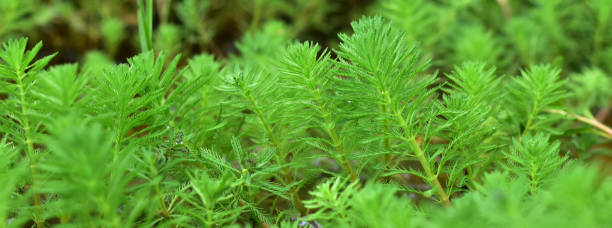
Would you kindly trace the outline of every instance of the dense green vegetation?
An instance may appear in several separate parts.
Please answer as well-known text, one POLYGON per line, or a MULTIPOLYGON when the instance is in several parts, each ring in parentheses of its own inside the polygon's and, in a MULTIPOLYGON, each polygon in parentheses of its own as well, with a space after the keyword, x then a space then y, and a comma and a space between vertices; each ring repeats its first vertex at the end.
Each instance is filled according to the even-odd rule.
MULTIPOLYGON (((373 1, 370 5, 355 6, 343 17, 355 19, 349 26, 339 19, 327 21, 329 15, 342 10, 336 1, 275 0, 271 1, 151 1, 92 1, 89 9, 70 1, 0 0, 0 38, 4 41, 0 49, 0 219, 0 227, 420 227, 612 227, 611 130, 608 115, 612 105, 611 54, 612 2, 600 0, 462 1, 392 0, 373 1), (90 24, 87 34, 98 34, 105 51, 90 52, 76 63, 58 64, 70 59, 61 48, 52 52, 36 39, 48 23, 59 20, 90 24), (224 12, 244 24, 237 29, 242 36, 227 48, 218 47, 216 33, 223 31, 224 12), (320 35, 322 42, 302 41, 319 33, 333 33, 346 26, 335 38, 320 35), (124 13, 138 19, 127 29, 124 13), (121 57, 137 49, 139 53, 125 61, 121 57), (364 8, 363 16, 352 16, 364 8)), ((50 40, 70 40, 74 37, 58 37, 50 40)))

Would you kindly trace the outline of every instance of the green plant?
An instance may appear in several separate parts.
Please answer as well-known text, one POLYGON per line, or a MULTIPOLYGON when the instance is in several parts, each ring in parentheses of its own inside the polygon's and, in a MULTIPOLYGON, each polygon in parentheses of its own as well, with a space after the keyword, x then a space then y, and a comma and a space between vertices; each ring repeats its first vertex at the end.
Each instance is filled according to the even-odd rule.
MULTIPOLYGON (((151 5, 141 6, 140 39, 143 52, 121 64, 113 64, 104 54, 92 53, 81 65, 69 64, 46 67, 55 55, 39 56, 41 42, 28 49, 27 38, 6 41, 0 51, 0 159, 0 227, 47 226, 104 227, 315 227, 322 226, 345 227, 476 227, 605 226, 612 224, 607 212, 612 209, 612 182, 591 155, 594 145, 609 143, 612 133, 599 119, 583 114, 590 108, 609 105, 608 92, 596 82, 606 82, 604 72, 586 71, 582 78, 566 79, 559 62, 549 65, 531 65, 513 77, 512 62, 505 63, 496 47, 508 44, 478 25, 465 25, 471 29, 454 40, 462 47, 440 45, 457 53, 439 62, 433 58, 443 51, 427 49, 446 39, 453 17, 464 18, 476 1, 417 2, 432 9, 417 18, 442 10, 451 14, 432 23, 448 30, 420 46, 414 42, 428 35, 426 26, 414 25, 421 30, 413 34, 401 28, 418 22, 392 23, 380 16, 364 17, 352 23, 352 33, 340 33, 338 48, 325 49, 313 42, 294 42, 286 25, 279 22, 253 22, 251 31, 236 46, 240 53, 221 60, 205 53, 182 61, 178 49, 169 50, 173 31, 153 37, 151 5), (591 96, 583 89, 593 89, 591 96)), ((580 48, 569 44, 559 18, 533 17, 544 26, 557 26, 557 34, 550 37, 557 54, 580 48)), ((397 10, 402 1, 389 1, 382 6, 393 21, 408 17, 397 10)), ((534 15, 554 14, 559 5, 539 1, 534 15)), ((106 36, 107 42, 119 42, 117 37, 106 36)), ((549 61, 534 55, 536 62, 549 61)), ((474 14, 489 15, 475 9, 474 14)))

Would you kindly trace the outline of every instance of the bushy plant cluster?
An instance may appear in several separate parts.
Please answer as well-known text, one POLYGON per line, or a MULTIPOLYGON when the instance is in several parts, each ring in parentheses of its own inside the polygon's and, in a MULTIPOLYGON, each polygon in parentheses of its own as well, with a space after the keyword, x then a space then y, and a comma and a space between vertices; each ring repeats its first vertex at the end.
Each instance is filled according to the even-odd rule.
POLYGON ((568 87, 575 92, 575 97, 569 99, 581 114, 588 115, 594 110, 602 121, 612 106, 610 93, 612 85, 608 75, 612 74, 612 70, 608 63, 612 56, 612 44, 608 41, 612 35, 612 23, 609 15, 612 9, 612 3, 604 0, 520 0, 516 1, 504 0, 491 1, 479 0, 444 0, 440 1, 420 0, 381 0, 374 4, 371 11, 393 22, 394 26, 401 30, 408 31, 405 39, 418 44, 425 58, 431 58, 433 67, 444 72, 452 71, 453 67, 467 61, 479 61, 490 67, 496 67, 503 74, 517 74, 533 65, 550 64, 559 68, 567 75, 572 75, 568 87))
MULTIPOLYGON (((612 227, 612 183, 604 160, 612 130, 589 112, 610 102, 610 89, 601 83, 611 83, 604 70, 593 69, 579 75, 565 73, 565 64, 545 64, 549 59, 537 57, 538 62, 528 62, 516 73, 507 65, 471 56, 454 59, 455 53, 436 59, 425 32, 392 18, 393 13, 361 18, 351 24, 352 32, 340 33, 338 48, 326 49, 313 42, 295 42, 280 24, 270 23, 235 44, 240 53, 221 60, 205 53, 181 61, 181 56, 155 46, 151 4, 145 4, 138 10, 141 53, 120 64, 90 58, 81 64, 48 65, 55 55, 40 54, 42 43, 29 44, 26 38, 12 39, 2 44, 0 51, 0 187, 0 227, 427 227, 612 227), (448 72, 436 72, 438 61, 451 61, 448 72)), ((436 7, 439 1, 404 1, 428 5, 400 18, 419 17, 434 19, 420 14, 436 7)), ((405 2, 387 1, 387 10, 405 2)))

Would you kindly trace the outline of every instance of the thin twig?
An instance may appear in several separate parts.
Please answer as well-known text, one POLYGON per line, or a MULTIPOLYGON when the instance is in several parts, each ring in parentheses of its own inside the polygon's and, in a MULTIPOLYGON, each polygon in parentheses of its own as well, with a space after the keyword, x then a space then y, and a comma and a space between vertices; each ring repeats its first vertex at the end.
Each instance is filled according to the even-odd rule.
POLYGON ((612 139, 612 128, 609 127, 605 125, 597 120, 593 118, 589 118, 585 117, 575 114, 566 112, 561 110, 552 109, 550 110, 546 110, 546 112, 563 115, 565 116, 572 117, 576 119, 581 122, 585 123, 594 127, 601 131, 603 133, 604 133, 607 138, 612 139))

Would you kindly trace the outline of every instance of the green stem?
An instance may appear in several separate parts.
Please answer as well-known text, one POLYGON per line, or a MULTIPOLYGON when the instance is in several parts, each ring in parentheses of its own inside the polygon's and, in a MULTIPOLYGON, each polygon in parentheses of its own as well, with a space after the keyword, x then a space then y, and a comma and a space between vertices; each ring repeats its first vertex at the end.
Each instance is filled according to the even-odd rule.
MULTIPOLYGON (((398 110, 392 110, 396 120, 403 131, 404 135, 410 138, 402 138, 405 140, 411 145, 413 150, 413 154, 415 155, 424 171, 428 182, 431 186, 438 194, 440 198, 440 202, 445 206, 450 207, 451 203, 448 195, 440 183, 438 179, 437 174, 434 174, 428 160, 416 139, 416 138, 411 132, 406 121, 398 110)), ((384 93, 386 101, 390 104, 391 103, 391 99, 388 93, 384 93)))
POLYGON ((531 165, 532 169, 531 167, 530 177, 531 181, 530 190, 531 193, 534 193, 538 186, 537 175, 538 167, 536 166, 532 163, 531 165))
MULTIPOLYGON (((429 162, 421 148, 419 144, 414 137, 410 137, 409 141, 413 148, 414 154, 417 158, 420 164, 425 172, 427 180, 437 192, 440 198, 441 203, 445 206, 451 206, 449 195, 445 191, 439 181, 436 174, 433 173, 432 169, 429 164, 429 162)), ((404 129, 405 134, 407 129, 404 129)))
POLYGON ((527 133, 530 129, 533 124, 533 122, 539 111, 539 101, 540 99, 539 92, 536 96, 531 112, 529 114, 527 122, 523 131, 519 139, 522 141, 522 139, 527 133))
POLYGON ((114 152, 113 157, 113 161, 116 161, 117 157, 118 158, 120 151, 120 142, 121 138, 119 133, 117 133, 115 139, 114 152))
POLYGON ((207 218, 206 227, 212 227, 213 225, 213 219, 214 207, 209 207, 211 206, 207 207, 207 218))
MULTIPOLYGON (((342 143, 339 138, 336 132, 335 127, 331 127, 327 129, 327 130, 332 140, 333 145, 335 149, 340 155, 341 159, 341 163, 345 170, 349 173, 351 181, 354 181, 358 179, 357 175, 355 173, 349 161, 346 156, 346 154, 342 145, 342 143)), ((328 126, 331 122, 328 116, 325 121, 328 126)))
POLYGON ((315 101, 318 105, 319 111, 325 122, 325 126, 330 126, 325 129, 328 134, 332 140, 333 145, 336 151, 340 156, 340 161, 339 161, 344 168, 349 174, 352 182, 358 179, 358 178, 353 169, 348 159, 347 159, 345 151, 341 141, 336 131, 335 125, 330 117, 331 114, 326 107, 322 97, 319 89, 317 89, 315 85, 314 87, 312 78, 309 78, 310 86, 312 92, 315 97, 315 101))
MULTIPOLYGON (((379 89, 377 92, 380 94, 384 94, 384 97, 387 99, 385 104, 380 104, 379 107, 380 111, 384 113, 389 113, 389 104, 391 103, 390 98, 388 94, 385 90, 384 87, 383 89, 379 89)), ((391 140, 389 137, 385 137, 383 144, 385 151, 390 151, 391 147, 391 140)), ((384 118, 383 123, 383 132, 389 132, 389 120, 386 118, 384 118)), ((384 154, 384 160, 385 164, 391 164, 392 157, 388 154, 384 154)))
POLYGON ((415 154, 417 158, 422 166, 425 172, 429 182, 432 183, 433 187, 437 192, 440 198, 440 200, 443 205, 448 207, 451 206, 450 200, 448 195, 443 188, 439 181, 437 177, 432 171, 428 161, 420 147, 414 138, 412 138, 411 143, 415 150, 415 154))
POLYGON ((112 209, 114 207, 112 207, 108 204, 108 200, 103 196, 98 196, 100 197, 96 197, 97 206, 99 207, 103 215, 103 218, 107 221, 111 221, 112 226, 110 227, 118 228, 122 227, 121 222, 116 211, 112 209))
MULTIPOLYGON (((386 151, 390 151, 391 147, 391 141, 389 137, 385 137, 384 142, 384 148, 386 151)), ((386 117, 383 121, 383 132, 389 132, 389 122, 387 118, 386 117)), ((387 164, 390 164, 392 159, 393 159, 390 154, 385 154, 384 159, 387 164)), ((388 105, 380 105, 380 109, 385 113, 388 113, 389 111, 388 105)))
MULTIPOLYGON (((274 134, 272 129, 252 95, 246 91, 243 90, 244 94, 253 108, 253 110, 256 114, 261 122, 273 145, 277 149, 276 154, 277 164, 282 164, 284 160, 284 155, 281 150, 280 140, 274 134)), ((291 187, 290 190, 292 197, 293 202, 297 209, 300 211, 301 215, 306 215, 307 211, 300 198, 297 190, 295 187, 291 187)), ((288 168, 284 168, 282 174, 283 178, 286 183, 292 183, 292 177, 289 173, 288 168)))
POLYGON ((155 186, 156 192, 158 196, 159 200, 159 202, 162 208, 162 212, 164 216, 164 217, 169 218, 171 217, 168 207, 167 207, 163 197, 163 193, 161 191, 159 187, 159 183, 156 183, 155 186))
POLYGON ((138 28, 141 47, 141 52, 145 52, 153 49, 152 45, 153 17, 153 4, 152 0, 138 0, 138 28))
POLYGON ((280 151, 280 142, 275 135, 271 127, 264 116, 262 111, 260 109, 255 101, 254 97, 250 94, 247 94, 246 96, 248 100, 253 107, 254 111, 263 125, 266 132, 270 138, 271 142, 272 142, 273 146, 277 148, 277 155, 279 155, 280 151))
MULTIPOLYGON (((35 191, 35 177, 37 172, 36 165, 36 161, 34 148, 33 143, 31 136, 31 128, 27 114, 28 113, 26 105, 26 93, 24 89, 23 78, 25 76, 23 72, 16 72, 18 80, 17 81, 17 86, 19 90, 20 101, 21 111, 21 120, 23 125, 24 131, 25 140, 27 149, 26 152, 29 159, 29 164, 31 175, 31 187, 33 191, 35 191)), ((40 218, 40 212, 36 208, 35 220, 37 227, 45 227, 45 220, 42 218, 40 218)), ((42 197, 40 193, 35 192, 34 195, 34 203, 36 207, 41 206, 42 204, 42 197)))
POLYGON ((29 158, 31 168, 34 168, 35 163, 34 150, 33 143, 31 139, 31 129, 27 115, 26 100, 25 101, 26 96, 24 88, 24 86, 21 79, 22 79, 23 75, 20 73, 18 73, 18 78, 19 78, 17 86, 19 88, 21 107, 21 111, 22 121, 24 129, 25 139, 27 147, 27 151, 26 152, 29 158))

